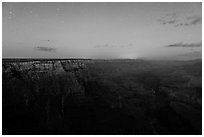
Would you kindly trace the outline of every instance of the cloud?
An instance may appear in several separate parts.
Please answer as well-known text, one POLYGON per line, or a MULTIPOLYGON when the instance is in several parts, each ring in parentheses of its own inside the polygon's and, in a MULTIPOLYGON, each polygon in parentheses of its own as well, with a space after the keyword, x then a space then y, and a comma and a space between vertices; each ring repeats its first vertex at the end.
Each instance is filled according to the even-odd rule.
POLYGON ((102 48, 111 47, 114 45, 105 44, 103 45, 97 45, 94 47, 98 48, 102 48))
POLYGON ((177 20, 178 17, 176 13, 171 13, 173 14, 167 14, 164 16, 158 19, 159 22, 163 24, 173 24, 177 23, 178 19, 177 20))
POLYGON ((134 46, 131 42, 130 44, 124 45, 114 45, 110 44, 98 45, 94 46, 97 48, 129 48, 134 46))
POLYGON ((191 25, 202 24, 202 17, 200 16, 191 16, 187 17, 184 21, 177 24, 176 23, 176 27, 181 26, 187 26, 191 25))
POLYGON ((39 51, 50 52, 56 52, 56 48, 53 48, 54 45, 56 45, 54 40, 46 39, 45 40, 41 40, 35 43, 34 49, 39 51))
POLYGON ((187 44, 182 42, 173 44, 165 46, 168 47, 182 47, 186 48, 190 47, 193 48, 198 47, 202 47, 202 42, 192 43, 187 44))
POLYGON ((51 47, 42 47, 38 46, 33 48, 35 49, 35 50, 47 52, 56 52, 56 49, 51 47))
POLYGON ((202 16, 196 15, 189 16, 185 17, 180 17, 175 13, 171 13, 173 14, 167 14, 164 16, 158 19, 158 23, 159 21, 160 23, 165 25, 168 24, 174 25, 176 27, 183 26, 187 26, 199 24, 202 24, 202 16))

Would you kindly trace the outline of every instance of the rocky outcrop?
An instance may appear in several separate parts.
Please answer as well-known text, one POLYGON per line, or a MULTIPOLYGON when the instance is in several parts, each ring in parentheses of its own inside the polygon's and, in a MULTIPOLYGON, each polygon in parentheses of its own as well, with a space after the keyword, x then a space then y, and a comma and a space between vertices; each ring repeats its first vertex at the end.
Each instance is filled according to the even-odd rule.
POLYGON ((58 74, 70 71, 77 71, 81 70, 86 69, 86 65, 83 63, 87 61, 82 60, 84 61, 76 60, 78 61, 70 60, 64 60, 62 61, 35 61, 23 62, 19 62, 3 63, 3 64, 2 68, 3 72, 11 72, 15 69, 17 71, 31 71, 37 73, 45 73, 58 74))
MULTIPOLYGON (((66 83, 63 85, 64 87, 68 86, 68 88, 63 90, 67 90, 66 93, 69 91, 70 94, 78 94, 82 92, 83 87, 82 83, 79 82, 84 81, 79 78, 87 79, 84 76, 84 72, 88 70, 85 63, 90 61, 84 60, 52 60, 50 61, 38 61, 18 62, 3 62, 2 68, 4 76, 4 80, 8 80, 15 78, 19 80, 25 84, 30 90, 32 92, 42 93, 41 89, 46 85, 43 81, 51 81, 55 82, 53 84, 57 86, 57 82, 61 79, 65 80, 60 82, 62 83, 68 81, 71 83, 66 83)), ((66 92, 61 90, 60 92, 66 92)), ((49 85, 52 86, 54 85, 49 85)), ((46 90, 48 89, 47 87, 46 90)), ((36 93, 31 93, 34 94, 36 93)))
MULTIPOLYGON (((41 122, 38 115, 42 115, 44 117, 42 121, 46 121, 44 127, 49 128, 44 130, 47 133, 53 131, 49 127, 57 127, 56 120, 59 125, 63 125, 62 121, 64 113, 64 104, 66 100, 70 97, 75 96, 85 96, 85 90, 83 82, 85 82, 88 75, 85 75, 87 71, 86 63, 91 62, 86 60, 50 60, 44 61, 25 61, 7 62, 3 62, 2 66, 3 76, 3 104, 4 108, 9 108, 14 115, 10 117, 9 116, 7 121, 12 121, 11 118, 16 116, 16 120, 19 116, 15 113, 20 113, 27 116, 32 118, 27 118, 30 120, 34 119, 39 120, 39 124, 41 122), (20 112, 16 112, 15 109, 17 107, 22 107, 23 110, 20 112)), ((21 118, 29 125, 30 125, 26 118, 21 118)), ((4 111, 7 116, 9 114, 4 111)))

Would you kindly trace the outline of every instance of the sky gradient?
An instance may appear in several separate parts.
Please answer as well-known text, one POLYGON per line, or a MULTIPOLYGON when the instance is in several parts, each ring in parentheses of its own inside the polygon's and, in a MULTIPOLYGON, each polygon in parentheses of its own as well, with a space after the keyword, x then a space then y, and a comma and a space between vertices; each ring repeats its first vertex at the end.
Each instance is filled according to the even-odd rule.
POLYGON ((41 58, 103 58, 107 59, 114 58, 132 58, 147 57, 180 55, 193 52, 201 52, 202 44, 202 3, 2 3, 2 22, 3 40, 2 45, 3 57, 18 57, 41 58))

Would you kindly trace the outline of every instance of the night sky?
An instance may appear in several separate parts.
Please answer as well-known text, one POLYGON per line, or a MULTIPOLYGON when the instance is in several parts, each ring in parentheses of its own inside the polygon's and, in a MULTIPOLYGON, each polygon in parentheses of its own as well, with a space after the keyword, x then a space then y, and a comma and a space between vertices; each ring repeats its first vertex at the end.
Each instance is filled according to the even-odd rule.
POLYGON ((103 58, 107 59, 114 58, 134 58, 145 57, 166 56, 170 56, 195 52, 201 52, 202 44, 202 3, 2 3, 2 10, 3 44, 2 42, 3 57, 17 57, 40 58, 68 58, 72 57, 77 58, 103 58))

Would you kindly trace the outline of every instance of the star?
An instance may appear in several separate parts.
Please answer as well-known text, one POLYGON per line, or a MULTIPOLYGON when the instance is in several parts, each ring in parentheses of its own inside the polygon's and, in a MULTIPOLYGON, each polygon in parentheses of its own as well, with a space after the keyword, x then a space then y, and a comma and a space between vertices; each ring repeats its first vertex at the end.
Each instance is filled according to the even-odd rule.
POLYGON ((14 18, 14 12, 13 11, 9 11, 9 14, 8 19, 12 19, 13 16, 14 18))
POLYGON ((9 14, 12 15, 13 15, 13 11, 9 11, 9 14))

